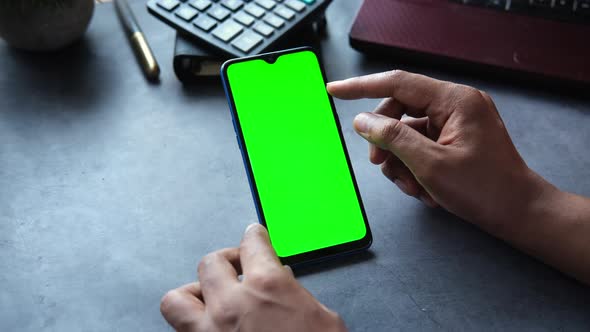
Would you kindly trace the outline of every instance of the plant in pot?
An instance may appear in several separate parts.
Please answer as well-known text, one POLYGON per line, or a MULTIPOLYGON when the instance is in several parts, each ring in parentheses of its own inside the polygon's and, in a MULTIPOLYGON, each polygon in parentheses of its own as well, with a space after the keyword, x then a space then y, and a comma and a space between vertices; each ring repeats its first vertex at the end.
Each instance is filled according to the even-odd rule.
POLYGON ((34 51, 49 51, 58 49, 68 45, 80 38, 86 30, 91 19, 94 8, 94 0, 0 0, 0 36, 9 44, 16 48, 34 51))

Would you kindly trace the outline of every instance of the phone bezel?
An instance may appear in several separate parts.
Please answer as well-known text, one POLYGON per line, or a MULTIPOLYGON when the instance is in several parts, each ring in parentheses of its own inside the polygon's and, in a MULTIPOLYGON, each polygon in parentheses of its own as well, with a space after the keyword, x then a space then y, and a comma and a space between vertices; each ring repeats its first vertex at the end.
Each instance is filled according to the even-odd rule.
MULTIPOLYGON (((227 72, 229 67, 235 64, 255 60, 263 60, 272 64, 281 56, 299 52, 309 52, 313 53, 317 60, 319 65, 324 84, 327 82, 324 68, 316 51, 310 47, 300 47, 291 49, 229 60, 224 63, 221 68, 221 73, 222 81, 227 99, 229 104, 233 124, 245 167, 259 222, 266 227, 266 223, 256 183, 250 162, 248 153, 240 123, 227 72)), ((279 257, 282 263, 294 267, 309 263, 353 253, 368 249, 372 243, 372 235, 352 165, 350 159, 333 99, 326 91, 329 100, 333 116, 336 123, 339 136, 345 156, 350 175, 352 178, 354 187, 365 225, 366 233, 364 237, 358 240, 320 249, 291 256, 283 257, 279 257)))

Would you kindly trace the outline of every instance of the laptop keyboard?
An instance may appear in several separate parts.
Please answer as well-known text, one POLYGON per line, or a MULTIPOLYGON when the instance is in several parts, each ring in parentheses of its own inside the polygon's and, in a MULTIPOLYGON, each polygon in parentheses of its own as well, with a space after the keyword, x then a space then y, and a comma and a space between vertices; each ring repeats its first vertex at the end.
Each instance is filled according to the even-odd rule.
POLYGON ((585 22, 590 23, 590 0, 450 0, 453 2, 458 2, 467 5, 479 6, 497 10, 541 17, 550 19, 554 19, 563 21, 580 22, 585 22))

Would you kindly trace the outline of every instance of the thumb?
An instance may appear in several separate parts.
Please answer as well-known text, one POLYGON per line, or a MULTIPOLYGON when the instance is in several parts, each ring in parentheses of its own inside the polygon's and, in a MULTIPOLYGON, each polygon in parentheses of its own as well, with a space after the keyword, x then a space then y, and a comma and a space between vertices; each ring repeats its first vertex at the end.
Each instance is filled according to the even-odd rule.
POLYGON ((424 168, 434 163, 442 151, 442 146, 423 135, 399 120, 378 114, 370 113, 361 113, 354 118, 354 127, 357 132, 368 141, 378 146, 382 149, 392 152, 396 156, 417 176, 423 174, 424 168))

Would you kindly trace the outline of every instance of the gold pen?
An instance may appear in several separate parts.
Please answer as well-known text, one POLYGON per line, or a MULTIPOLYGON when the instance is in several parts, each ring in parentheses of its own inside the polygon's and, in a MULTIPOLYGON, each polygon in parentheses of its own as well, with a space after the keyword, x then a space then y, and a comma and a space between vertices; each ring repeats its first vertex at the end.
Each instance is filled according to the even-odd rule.
POLYGON ((160 72, 159 67, 155 58, 126 0, 115 0, 114 3, 118 16, 136 56, 147 78, 153 81, 158 80, 160 72))

